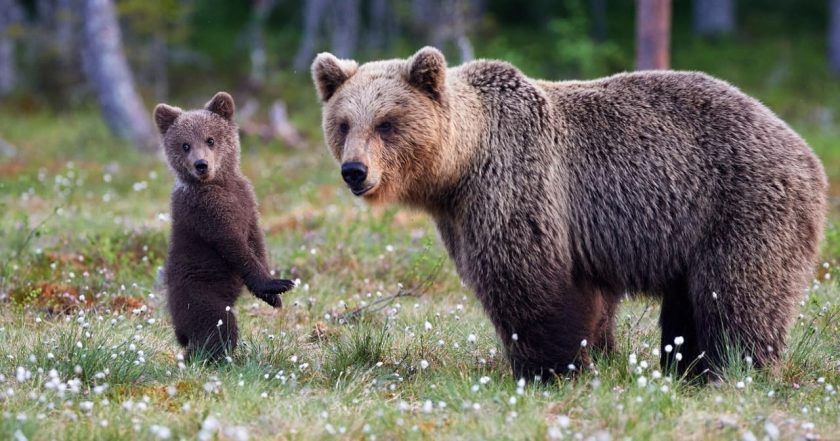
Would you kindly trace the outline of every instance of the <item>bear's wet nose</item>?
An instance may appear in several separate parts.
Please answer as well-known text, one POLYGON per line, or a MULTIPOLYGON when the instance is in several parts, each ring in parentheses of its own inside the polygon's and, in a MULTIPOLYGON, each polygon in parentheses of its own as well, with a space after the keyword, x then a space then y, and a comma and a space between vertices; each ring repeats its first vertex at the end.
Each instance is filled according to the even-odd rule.
POLYGON ((202 160, 195 161, 194 166, 196 170, 199 174, 203 174, 207 173, 208 169, 208 165, 207 161, 202 159, 202 160))
POLYGON ((366 179, 368 170, 366 166, 360 162, 349 162, 343 164, 341 168, 341 173, 344 180, 348 185, 355 187, 363 183, 366 179))

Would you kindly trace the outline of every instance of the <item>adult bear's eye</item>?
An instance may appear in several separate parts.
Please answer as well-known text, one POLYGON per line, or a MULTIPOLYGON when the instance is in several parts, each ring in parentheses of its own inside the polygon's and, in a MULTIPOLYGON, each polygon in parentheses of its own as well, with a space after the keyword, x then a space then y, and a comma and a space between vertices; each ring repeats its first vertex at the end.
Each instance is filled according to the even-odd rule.
POLYGON ((380 133, 381 134, 387 134, 391 132, 393 128, 393 124, 387 121, 383 122, 376 126, 376 131, 380 133))
POLYGON ((344 122, 339 125, 339 130, 342 135, 345 135, 349 133, 349 124, 345 122, 344 122))
POLYGON ((190 148, 191 148, 190 144, 186 143, 185 142, 182 146, 183 151, 185 152, 189 152, 190 148))
POLYGON ((212 147, 213 145, 214 147, 215 142, 214 138, 211 137, 206 140, 207 145, 212 147))

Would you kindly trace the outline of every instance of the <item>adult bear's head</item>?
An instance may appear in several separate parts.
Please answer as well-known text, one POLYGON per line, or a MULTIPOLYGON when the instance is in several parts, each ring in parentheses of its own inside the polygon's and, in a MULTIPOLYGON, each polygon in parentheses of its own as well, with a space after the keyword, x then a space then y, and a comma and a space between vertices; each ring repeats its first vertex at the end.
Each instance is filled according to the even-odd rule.
POLYGON ((446 60, 439 50, 427 46, 409 58, 372 62, 359 66, 355 61, 339 59, 328 53, 319 53, 312 65, 312 76, 323 106, 323 127, 326 143, 340 164, 342 178, 355 195, 364 197, 368 202, 404 202, 421 206, 446 179, 444 175, 452 162, 446 152, 450 129, 446 60))

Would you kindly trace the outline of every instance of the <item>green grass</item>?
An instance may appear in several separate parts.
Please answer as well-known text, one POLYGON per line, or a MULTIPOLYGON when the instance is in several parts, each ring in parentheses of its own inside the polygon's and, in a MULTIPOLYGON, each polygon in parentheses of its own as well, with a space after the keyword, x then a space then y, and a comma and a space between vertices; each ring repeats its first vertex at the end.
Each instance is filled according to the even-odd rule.
MULTIPOLYGON (((284 296, 284 309, 275 311, 246 293, 236 307, 243 341, 231 360, 217 365, 183 365, 155 280, 167 249, 170 173, 160 160, 135 153, 128 145, 111 137, 95 112, 83 110, 71 114, 23 113, 0 109, 0 134, 19 149, 18 155, 0 163, 0 438, 11 439, 18 432, 29 439, 122 439, 187 438, 250 439, 581 438, 611 435, 613 439, 749 439, 749 432, 759 439, 778 432, 781 440, 813 435, 833 440, 840 432, 840 329, 840 287, 837 283, 840 229, 830 224, 823 247, 825 266, 814 270, 819 283, 804 298, 779 375, 756 372, 740 359, 727 371, 720 387, 700 387, 658 373, 658 304, 640 300, 624 301, 619 316, 617 354, 597 359, 593 369, 555 385, 516 384, 491 326, 472 294, 462 287, 429 219, 420 212, 365 206, 342 187, 335 165, 323 146, 301 151, 244 137, 242 167, 257 189, 271 261, 282 274, 302 280, 298 288, 284 296)), ((840 182, 837 126, 816 124, 800 101, 776 97, 780 107, 791 102, 791 121, 821 156, 834 183, 840 182)), ((311 102, 302 115, 318 115, 311 102)), ((317 127, 309 122, 304 131, 317 135, 317 127)))

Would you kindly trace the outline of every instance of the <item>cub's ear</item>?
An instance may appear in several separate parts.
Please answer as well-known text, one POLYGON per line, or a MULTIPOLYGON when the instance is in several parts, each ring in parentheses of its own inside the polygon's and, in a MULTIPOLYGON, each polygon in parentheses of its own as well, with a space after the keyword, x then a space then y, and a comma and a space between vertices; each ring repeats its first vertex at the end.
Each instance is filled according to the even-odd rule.
POLYGON ((183 113, 182 109, 164 104, 161 103, 156 106, 154 110, 154 120, 161 134, 165 134, 179 116, 183 113))
POLYGON ((235 110, 235 106, 233 98, 227 93, 222 91, 215 94, 213 98, 205 105, 205 109, 218 115, 229 121, 232 120, 235 110))
POLYGON ((407 81, 413 86, 430 96, 433 100, 440 101, 443 96, 446 73, 446 63, 444 55, 436 48, 427 46, 416 52, 408 61, 407 81))
POLYGON ((358 70, 358 64, 352 60, 340 60, 330 53, 324 52, 317 55, 311 67, 312 77, 322 103, 328 101, 342 84, 348 80, 358 70))

